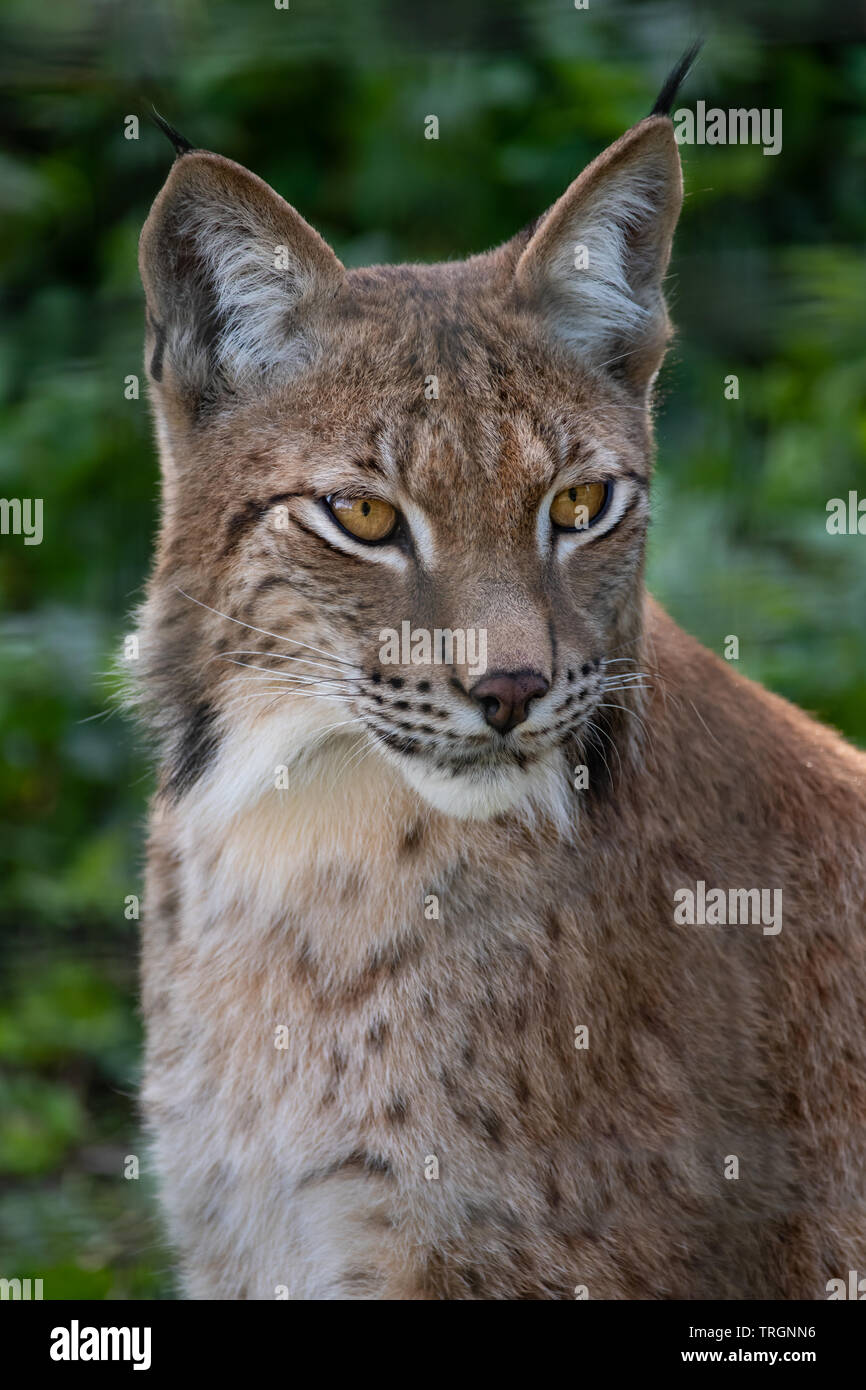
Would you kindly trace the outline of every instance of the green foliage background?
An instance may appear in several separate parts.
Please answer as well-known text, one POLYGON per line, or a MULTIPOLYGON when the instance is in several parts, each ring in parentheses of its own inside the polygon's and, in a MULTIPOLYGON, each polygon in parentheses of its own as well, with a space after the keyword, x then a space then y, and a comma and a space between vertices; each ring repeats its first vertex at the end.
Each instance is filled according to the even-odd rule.
POLYGON ((173 1297, 170 1256, 161 1242, 134 1105, 140 1042, 136 1002, 137 922, 124 919, 124 897, 140 890, 141 829, 150 773, 132 730, 112 708, 105 676, 148 566, 159 483, 146 400, 124 400, 124 376, 141 370, 142 304, 136 272, 137 233, 170 164, 170 149, 146 119, 151 101, 194 142, 247 163, 300 208, 348 263, 459 257, 503 240, 552 202, 589 159, 649 109, 668 67, 697 32, 708 30, 708 46, 678 103, 781 108, 785 139, 777 158, 751 146, 684 148, 687 194, 669 288, 679 336, 663 375, 650 584, 680 622, 717 652, 730 632, 740 636, 742 668, 866 745, 866 537, 827 535, 826 501, 866 487, 866 197, 866 51, 853 8, 805 3, 729 3, 707 23, 694 6, 549 0, 437 0, 436 4, 294 0, 286 12, 268 3, 68 3, 57 8, 13 0, 4 7, 1 182, 4 330, 0 347, 0 496, 44 498, 45 534, 41 547, 0 536, 0 730, 3 831, 0 841, 0 1276, 43 1277, 46 1297, 173 1297), (124 1155, 142 1155, 142 1179, 122 1178, 124 1155), (440 117, 439 142, 422 138, 427 113, 440 117), (740 401, 724 400, 724 377, 739 376, 740 401), (140 115, 140 139, 124 139, 126 115, 140 115))

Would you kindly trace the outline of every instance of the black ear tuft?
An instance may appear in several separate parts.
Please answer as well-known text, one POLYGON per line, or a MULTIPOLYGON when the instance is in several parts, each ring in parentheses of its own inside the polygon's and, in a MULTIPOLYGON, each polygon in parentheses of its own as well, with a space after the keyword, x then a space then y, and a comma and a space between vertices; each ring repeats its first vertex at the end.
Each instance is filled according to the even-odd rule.
POLYGON ((156 125, 167 137, 173 145, 178 156, 191 152, 195 148, 152 107, 152 117, 156 125))
POLYGON ((686 51, 667 77, 650 115, 668 115, 679 88, 690 70, 702 47, 704 40, 700 38, 686 51))

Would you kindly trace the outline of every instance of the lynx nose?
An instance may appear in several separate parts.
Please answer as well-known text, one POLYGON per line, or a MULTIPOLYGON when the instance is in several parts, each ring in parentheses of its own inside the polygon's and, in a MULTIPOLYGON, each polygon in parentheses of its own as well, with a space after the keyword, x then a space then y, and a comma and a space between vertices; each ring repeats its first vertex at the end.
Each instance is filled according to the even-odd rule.
POLYGON ((537 672, 529 670, 510 673, 493 673, 482 678, 470 691, 471 698, 479 705, 488 724, 502 733, 508 732, 527 718, 530 701, 546 694, 549 688, 549 682, 537 672))

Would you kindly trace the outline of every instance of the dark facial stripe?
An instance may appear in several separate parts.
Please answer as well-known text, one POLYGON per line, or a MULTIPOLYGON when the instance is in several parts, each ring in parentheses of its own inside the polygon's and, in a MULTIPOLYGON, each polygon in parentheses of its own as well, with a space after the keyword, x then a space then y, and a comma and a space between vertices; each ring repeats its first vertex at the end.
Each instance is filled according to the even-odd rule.
POLYGON ((610 531, 604 534, 614 534, 623 524, 634 510, 641 499, 641 493, 636 493, 624 509, 622 514, 616 524, 610 528, 610 531))
POLYGON ((224 545, 221 554, 222 558, 226 557, 240 542, 246 534, 258 524, 271 508, 303 494, 289 492, 275 494, 265 500, 249 499, 230 517, 226 525, 224 545))
POLYGON ((148 313, 148 319, 155 338, 155 344, 149 367, 150 373, 154 380, 158 382, 162 381, 165 344, 166 344, 166 334, 163 326, 159 323, 148 313))
POLYGON ((215 710, 206 702, 200 702, 192 711, 182 733, 174 760, 173 769, 167 785, 167 794, 177 800, 192 787, 215 758, 219 745, 219 738, 215 730, 215 710))
POLYGON ((356 460, 354 465, 359 471, 368 472, 380 477, 388 477, 385 469, 374 457, 361 460, 356 460))
POLYGON ((225 539, 220 558, 225 558, 238 544, 243 537, 260 521, 264 511, 263 503, 253 500, 247 500, 242 507, 230 517, 225 529, 225 539))
POLYGON ((257 596, 279 587, 294 587, 291 581, 287 576, 278 574, 270 574, 257 583, 253 592, 257 596))

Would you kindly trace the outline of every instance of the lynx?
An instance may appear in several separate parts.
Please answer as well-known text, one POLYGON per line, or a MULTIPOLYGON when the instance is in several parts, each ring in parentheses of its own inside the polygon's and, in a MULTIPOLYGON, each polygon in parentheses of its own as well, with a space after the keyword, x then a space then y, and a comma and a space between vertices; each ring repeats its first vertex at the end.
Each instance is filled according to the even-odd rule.
POLYGON ((825 1299, 828 1281, 866 1264, 866 957, 866 757, 791 705, 742 678, 677 628, 644 591, 655 379, 671 332, 662 289, 683 191, 670 109, 682 64, 651 112, 593 161, 543 217, 497 249, 461 262, 348 270, 305 220, 252 172, 174 137, 178 155, 142 231, 140 263, 147 304, 147 362, 164 476, 157 559, 140 616, 139 700, 159 749, 143 919, 144 1108, 183 1294, 194 1299, 825 1299), (486 669, 399 652, 382 661, 382 633, 485 632, 486 669), (709 893, 742 895, 744 911, 712 921, 709 893), (674 919, 678 901, 704 888, 705 916, 674 919), (766 934, 750 897, 778 904, 778 930, 766 934))

